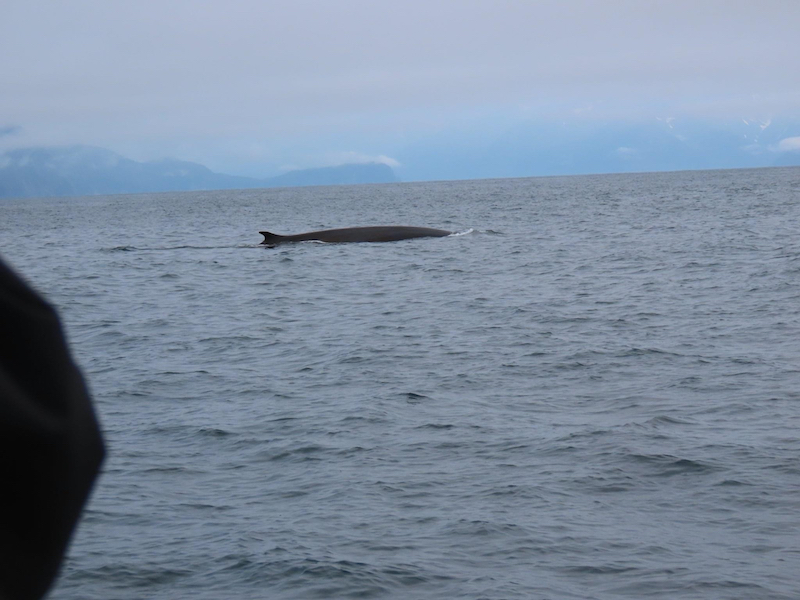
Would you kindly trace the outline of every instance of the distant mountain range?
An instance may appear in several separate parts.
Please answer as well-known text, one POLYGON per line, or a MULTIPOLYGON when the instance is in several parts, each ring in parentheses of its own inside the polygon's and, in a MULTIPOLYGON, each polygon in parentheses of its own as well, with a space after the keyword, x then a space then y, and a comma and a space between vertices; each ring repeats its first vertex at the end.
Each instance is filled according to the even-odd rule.
MULTIPOLYGON (((398 173, 405 181, 419 181, 683 170, 800 166, 800 118, 751 119, 650 118, 619 120, 579 117, 560 121, 525 120, 489 128, 479 122, 463 124, 454 129, 442 129, 425 137, 384 149, 399 164, 398 173)), ((385 164, 351 164, 334 167, 293 171, 266 180, 217 173, 199 164, 171 159, 141 163, 104 149, 86 146, 22 149, 0 154, 0 197, 52 196, 345 184, 397 182, 395 171, 385 164)))
POLYGON ((404 148, 389 153, 403 165, 399 173, 403 180, 468 179, 609 173, 792 166, 800 166, 800 119, 792 118, 757 119, 743 118, 736 119, 660 118, 621 120, 606 120, 587 117, 545 122, 530 120, 490 131, 478 129, 443 130, 404 148))
POLYGON ((396 182, 397 178, 392 168, 384 164, 349 164, 333 167, 292 171, 273 178, 261 179, 215 173, 201 164, 172 159, 144 162, 133 161, 106 149, 88 146, 69 146, 71 147, 21 149, 10 151, 0 157, 0 197, 27 197, 72 196, 105 194, 280 187, 396 182))

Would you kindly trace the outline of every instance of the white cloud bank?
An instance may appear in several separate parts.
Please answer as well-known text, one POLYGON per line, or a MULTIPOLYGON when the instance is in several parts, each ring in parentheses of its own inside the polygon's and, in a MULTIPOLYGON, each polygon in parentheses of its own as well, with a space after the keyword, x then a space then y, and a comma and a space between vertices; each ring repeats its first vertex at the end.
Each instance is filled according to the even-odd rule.
POLYGON ((362 164, 375 163, 384 164, 390 167, 395 168, 400 167, 401 163, 395 159, 385 155, 371 155, 353 151, 348 151, 330 154, 325 162, 327 166, 337 166, 347 164, 362 164))
POLYGON ((786 138, 780 141, 777 147, 778 152, 800 151, 800 136, 796 137, 786 138))

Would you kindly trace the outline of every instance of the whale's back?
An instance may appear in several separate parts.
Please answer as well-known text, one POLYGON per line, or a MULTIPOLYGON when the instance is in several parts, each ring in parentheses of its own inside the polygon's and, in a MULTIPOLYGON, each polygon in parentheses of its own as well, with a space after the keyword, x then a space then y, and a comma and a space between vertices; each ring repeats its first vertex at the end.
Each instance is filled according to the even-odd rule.
POLYGON ((308 241, 312 240, 332 243, 353 242, 387 242, 422 237, 443 237, 451 234, 453 232, 437 229, 420 227, 398 226, 372 226, 324 230, 285 236, 265 231, 258 232, 265 237, 261 244, 271 246, 285 242, 308 241))

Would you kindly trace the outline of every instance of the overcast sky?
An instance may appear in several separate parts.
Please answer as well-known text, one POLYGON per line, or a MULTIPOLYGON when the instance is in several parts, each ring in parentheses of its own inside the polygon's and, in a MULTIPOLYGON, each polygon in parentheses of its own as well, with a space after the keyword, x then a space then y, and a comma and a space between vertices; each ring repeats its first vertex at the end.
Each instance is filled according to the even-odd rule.
POLYGON ((539 1, 529 0, 335 0, 134 0, 1 0, 0 17, 0 150, 18 146, 83 143, 107 147, 139 160, 169 156, 198 161, 218 170, 268 176, 283 169, 326 165, 375 158, 393 165, 392 150, 441 130, 506 126, 522 120, 575 119, 636 119, 690 115, 703 118, 800 116, 800 0, 539 1))

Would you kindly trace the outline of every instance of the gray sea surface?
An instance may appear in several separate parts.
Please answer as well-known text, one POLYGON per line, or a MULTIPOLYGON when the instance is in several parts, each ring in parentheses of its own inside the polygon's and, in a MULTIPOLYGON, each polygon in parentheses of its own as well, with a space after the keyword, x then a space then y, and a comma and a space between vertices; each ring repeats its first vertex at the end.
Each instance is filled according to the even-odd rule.
POLYGON ((108 458, 70 550, 52 600, 433 598, 504 599, 800 599, 800 168, 498 180, 0 201, 0 254, 60 310, 75 358, 88 379, 109 447, 108 458), (299 243, 268 249, 259 246, 259 229, 292 234, 318 228, 384 224, 414 225, 450 229, 459 235, 385 243, 347 244, 299 243))

